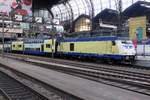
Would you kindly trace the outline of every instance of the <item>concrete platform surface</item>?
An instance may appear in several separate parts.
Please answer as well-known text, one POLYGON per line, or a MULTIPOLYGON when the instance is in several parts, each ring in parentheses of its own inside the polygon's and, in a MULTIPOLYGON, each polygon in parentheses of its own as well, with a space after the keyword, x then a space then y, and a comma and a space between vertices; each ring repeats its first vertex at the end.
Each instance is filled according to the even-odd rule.
POLYGON ((51 85, 52 86, 57 87, 57 88, 72 94, 73 95, 80 97, 85 100, 150 100, 150 96, 148 96, 141 94, 129 91, 114 87, 99 83, 73 76, 55 71, 47 69, 37 66, 28 64, 24 62, 21 62, 16 60, 5 58, 1 58, 0 56, 0 63, 5 65, 16 70, 23 72, 23 73, 33 77, 46 83, 51 85))
POLYGON ((136 58, 137 62, 136 60, 136 65, 140 66, 149 67, 150 67, 150 56, 137 56, 136 58))
POLYGON ((150 56, 138 56, 137 55, 136 60, 146 61, 150 61, 150 56))

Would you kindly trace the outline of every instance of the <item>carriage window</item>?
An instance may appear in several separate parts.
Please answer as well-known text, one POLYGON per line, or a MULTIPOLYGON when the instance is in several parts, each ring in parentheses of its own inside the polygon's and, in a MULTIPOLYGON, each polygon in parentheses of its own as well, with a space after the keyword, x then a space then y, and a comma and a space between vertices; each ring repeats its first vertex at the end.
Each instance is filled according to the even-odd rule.
POLYGON ((25 48, 25 50, 30 50, 30 48, 25 48))
POLYGON ((18 45, 19 48, 23 47, 21 46, 23 45, 18 45))
POLYGON ((51 48, 51 45, 50 44, 46 44, 46 48, 51 48))
POLYGON ((36 51, 40 51, 40 48, 36 48, 36 51))
POLYGON ((70 51, 74 51, 74 43, 71 43, 70 46, 70 51))
POLYGON ((115 41, 112 41, 112 46, 115 46, 116 45, 115 41))

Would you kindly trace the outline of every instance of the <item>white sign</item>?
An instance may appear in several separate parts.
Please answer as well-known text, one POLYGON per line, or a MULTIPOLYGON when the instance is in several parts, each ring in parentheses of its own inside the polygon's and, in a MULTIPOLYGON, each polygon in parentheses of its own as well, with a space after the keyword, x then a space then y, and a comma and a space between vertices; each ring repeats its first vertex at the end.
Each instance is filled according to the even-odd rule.
MULTIPOLYGON (((64 32, 64 27, 60 25, 54 25, 54 27, 56 30, 56 32, 64 32)), ((46 29, 52 30, 52 25, 49 25, 45 27, 48 28, 46 29)))
POLYGON ((35 23, 42 23, 42 17, 35 17, 35 23))
POLYGON ((57 25, 61 24, 60 23, 59 19, 53 19, 53 23, 57 25))
MULTIPOLYGON (((16 37, 16 34, 6 33, 4 33, 4 36, 5 38, 11 38, 16 37)), ((1 34, 0 35, 1 38, 3 35, 1 34)))
MULTIPOLYGON (((7 33, 23 33, 23 30, 21 29, 16 29, 4 28, 4 32, 7 33)), ((0 28, 0 32, 2 33, 2 28, 0 28)))
POLYGON ((20 23, 20 25, 22 29, 26 29, 29 30, 30 26, 29 28, 29 23, 20 23))
POLYGON ((15 20, 18 21, 22 21, 23 18, 22 15, 15 15, 15 20))

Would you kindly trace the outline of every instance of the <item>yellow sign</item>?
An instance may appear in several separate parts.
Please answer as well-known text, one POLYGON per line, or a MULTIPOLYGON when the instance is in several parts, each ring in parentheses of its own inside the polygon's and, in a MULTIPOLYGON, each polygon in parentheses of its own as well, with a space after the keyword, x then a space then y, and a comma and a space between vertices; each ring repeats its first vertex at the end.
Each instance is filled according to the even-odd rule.
POLYGON ((139 41, 145 39, 147 39, 146 32, 146 20, 147 22, 146 16, 142 16, 144 17, 140 17, 130 18, 129 23, 129 29, 130 39, 134 40, 137 39, 139 41))

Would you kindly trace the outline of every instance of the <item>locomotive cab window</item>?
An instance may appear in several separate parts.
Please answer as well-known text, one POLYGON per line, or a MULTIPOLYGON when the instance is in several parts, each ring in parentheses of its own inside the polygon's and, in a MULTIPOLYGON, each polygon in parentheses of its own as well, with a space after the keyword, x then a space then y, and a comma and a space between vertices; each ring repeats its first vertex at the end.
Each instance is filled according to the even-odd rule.
POLYGON ((30 48, 25 48, 25 50, 30 50, 30 48))
POLYGON ((23 45, 18 45, 19 48, 23 47, 21 46, 23 45))
POLYGON ((112 46, 115 46, 116 45, 115 41, 112 41, 112 46))
POLYGON ((40 51, 40 48, 37 48, 34 50, 39 51, 40 51))
POLYGON ((50 44, 46 44, 46 48, 51 48, 51 45, 50 44))
POLYGON ((70 43, 70 51, 74 51, 74 43, 70 43))
POLYGON ((128 41, 122 41, 122 44, 132 44, 132 42, 128 41))

